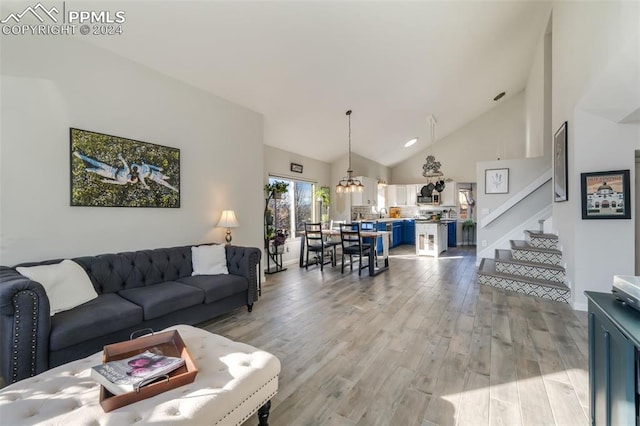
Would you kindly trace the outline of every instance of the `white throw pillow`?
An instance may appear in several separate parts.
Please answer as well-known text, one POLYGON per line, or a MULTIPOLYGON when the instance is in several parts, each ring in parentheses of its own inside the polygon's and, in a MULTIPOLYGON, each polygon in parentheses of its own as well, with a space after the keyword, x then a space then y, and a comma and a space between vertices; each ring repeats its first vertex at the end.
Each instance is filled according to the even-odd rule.
POLYGON ((192 246, 192 261, 193 271, 192 275, 205 275, 228 274, 226 255, 226 250, 224 245, 204 245, 200 246, 192 246))
POLYGON ((40 283, 44 288, 49 299, 51 315, 71 309, 98 297, 98 295, 84 269, 72 260, 67 259, 57 264, 28 267, 17 267, 16 270, 22 275, 32 280, 40 283))

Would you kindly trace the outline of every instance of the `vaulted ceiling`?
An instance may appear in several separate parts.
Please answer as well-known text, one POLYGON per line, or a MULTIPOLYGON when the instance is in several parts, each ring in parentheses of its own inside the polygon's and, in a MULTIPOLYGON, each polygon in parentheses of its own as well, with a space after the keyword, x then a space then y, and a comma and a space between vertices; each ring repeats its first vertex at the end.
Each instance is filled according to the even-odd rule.
POLYGON ((126 10, 123 36, 85 38, 91 42, 185 82, 264 114, 264 144, 332 163, 347 152, 347 110, 352 109, 352 151, 386 166, 392 166, 425 149, 433 141, 427 117, 433 114, 437 120, 435 139, 440 139, 494 106, 493 97, 500 92, 507 91, 506 99, 524 89, 537 43, 544 30, 550 7, 548 1, 385 1, 381 2, 331 1, 153 1, 104 3, 107 10, 126 10), (411 148, 404 148, 403 143, 415 136, 420 140, 411 148))

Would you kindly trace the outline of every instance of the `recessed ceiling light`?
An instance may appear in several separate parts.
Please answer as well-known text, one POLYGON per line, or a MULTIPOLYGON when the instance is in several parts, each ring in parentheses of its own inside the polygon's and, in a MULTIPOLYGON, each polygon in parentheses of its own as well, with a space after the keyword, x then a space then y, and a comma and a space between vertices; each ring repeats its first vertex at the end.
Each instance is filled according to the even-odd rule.
POLYGON ((418 139, 416 138, 414 138, 408 141, 404 144, 404 147, 409 147, 413 145, 417 142, 418 139))
POLYGON ((499 100, 503 97, 504 97, 506 93, 504 92, 502 92, 500 93, 493 98, 494 101, 498 101, 499 100))

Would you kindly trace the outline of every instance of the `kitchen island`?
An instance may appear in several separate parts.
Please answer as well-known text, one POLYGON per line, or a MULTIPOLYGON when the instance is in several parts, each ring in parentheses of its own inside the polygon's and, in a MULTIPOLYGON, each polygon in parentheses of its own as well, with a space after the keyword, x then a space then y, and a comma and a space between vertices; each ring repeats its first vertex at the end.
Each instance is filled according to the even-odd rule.
MULTIPOLYGON (((408 244, 413 246, 415 243, 415 237, 414 218, 404 217, 396 217, 392 218, 382 218, 355 220, 350 223, 361 223, 374 224, 372 229, 380 231, 386 231, 390 232, 390 248, 394 248, 400 245, 408 244)), ((378 253, 381 253, 382 241, 380 237, 378 243, 378 253)))
POLYGON ((440 253, 446 251, 448 246, 448 222, 444 221, 427 219, 415 219, 415 233, 416 255, 439 257, 440 253))

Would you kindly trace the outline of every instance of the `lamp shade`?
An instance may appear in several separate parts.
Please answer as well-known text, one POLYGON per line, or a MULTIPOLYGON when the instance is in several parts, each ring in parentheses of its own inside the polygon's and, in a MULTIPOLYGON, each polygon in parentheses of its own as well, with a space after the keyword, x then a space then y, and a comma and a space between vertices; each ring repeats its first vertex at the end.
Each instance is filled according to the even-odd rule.
POLYGON ((239 226, 234 210, 224 210, 219 221, 217 227, 234 228, 239 226))

